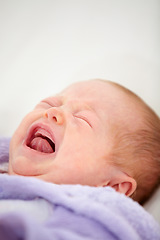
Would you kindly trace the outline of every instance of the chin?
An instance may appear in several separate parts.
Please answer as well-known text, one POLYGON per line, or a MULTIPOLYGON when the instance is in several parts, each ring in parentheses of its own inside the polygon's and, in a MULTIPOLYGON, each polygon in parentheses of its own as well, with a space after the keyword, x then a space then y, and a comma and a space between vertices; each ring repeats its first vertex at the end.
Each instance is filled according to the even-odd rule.
POLYGON ((30 176, 34 176, 39 174, 38 171, 37 167, 36 165, 32 163, 32 160, 27 158, 23 156, 21 156, 14 159, 11 159, 9 165, 9 174, 11 175, 15 175, 30 176))

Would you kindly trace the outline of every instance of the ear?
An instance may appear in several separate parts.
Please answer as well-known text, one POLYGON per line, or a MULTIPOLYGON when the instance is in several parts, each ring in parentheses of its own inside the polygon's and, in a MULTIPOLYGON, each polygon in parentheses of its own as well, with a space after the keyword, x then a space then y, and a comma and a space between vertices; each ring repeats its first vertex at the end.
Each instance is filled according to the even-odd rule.
POLYGON ((137 184, 134 178, 133 178, 129 176, 125 173, 120 171, 118 171, 116 175, 113 179, 114 180, 112 180, 105 185, 106 187, 106 185, 114 188, 117 192, 125 194, 127 196, 131 196, 134 192, 136 190, 137 184))
POLYGON ((126 181, 115 184, 112 186, 110 187, 113 187, 117 192, 125 194, 127 196, 131 196, 134 192, 136 189, 136 181, 134 179, 130 178, 130 179, 127 180, 129 181, 126 181))

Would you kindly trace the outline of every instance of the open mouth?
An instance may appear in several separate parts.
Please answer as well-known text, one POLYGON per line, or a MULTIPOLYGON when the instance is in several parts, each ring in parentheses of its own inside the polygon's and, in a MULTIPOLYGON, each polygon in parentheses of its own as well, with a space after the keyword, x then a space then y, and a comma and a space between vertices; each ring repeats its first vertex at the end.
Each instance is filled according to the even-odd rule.
POLYGON ((26 142, 27 147, 28 147, 36 151, 44 153, 54 153, 55 151, 55 143, 50 133, 46 130, 42 128, 38 127, 36 127, 29 135, 29 136, 26 142))

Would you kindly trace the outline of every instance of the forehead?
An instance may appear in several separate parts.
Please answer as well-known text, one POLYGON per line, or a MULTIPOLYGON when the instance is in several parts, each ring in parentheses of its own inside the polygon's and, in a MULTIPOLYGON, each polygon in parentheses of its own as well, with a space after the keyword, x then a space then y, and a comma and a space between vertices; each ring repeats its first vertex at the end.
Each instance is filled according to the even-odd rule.
POLYGON ((108 82, 107 81, 91 80, 89 81, 79 82, 71 85, 62 91, 61 93, 65 99, 73 99, 71 98, 82 100, 86 100, 96 102, 98 103, 100 100, 101 104, 103 102, 108 102, 110 103, 115 101, 119 99, 121 94, 120 95, 120 91, 114 86, 108 82))
POLYGON ((134 130, 142 124, 143 126, 143 107, 142 105, 136 96, 128 91, 124 90, 123 87, 120 87, 113 83, 108 81, 98 80, 91 80, 89 81, 79 82, 72 85, 67 88, 63 91, 61 93, 65 100, 76 101, 81 101, 86 103, 96 110, 96 112, 100 113, 101 117, 106 120, 110 120, 110 122, 120 124, 124 124, 125 126, 134 130))
POLYGON ((88 80, 90 81, 86 81, 75 83, 71 85, 61 92, 60 96, 61 95, 63 96, 64 102, 69 101, 85 103, 87 104, 95 110, 103 115, 110 117, 113 121, 114 117, 118 119, 121 117, 123 119, 126 113, 127 112, 131 110, 128 110, 134 107, 135 110, 135 103, 132 102, 132 98, 127 94, 125 92, 123 89, 118 87, 111 82, 107 81, 99 80, 88 80), (126 106, 131 105, 128 107, 126 106))

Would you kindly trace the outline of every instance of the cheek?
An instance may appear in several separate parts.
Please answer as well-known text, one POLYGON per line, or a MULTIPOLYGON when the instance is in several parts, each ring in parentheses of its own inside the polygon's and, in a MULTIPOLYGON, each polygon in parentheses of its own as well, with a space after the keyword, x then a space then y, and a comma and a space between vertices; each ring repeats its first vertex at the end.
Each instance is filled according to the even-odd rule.
POLYGON ((17 156, 17 152, 19 147, 23 141, 25 134, 26 131, 25 130, 26 120, 25 119, 23 120, 22 121, 14 133, 12 137, 10 142, 9 153, 9 158, 10 162, 17 156))
POLYGON ((16 130, 13 135, 11 140, 10 147, 11 149, 17 146, 17 144, 21 143, 25 136, 26 136, 28 128, 30 127, 30 125, 38 119, 39 119, 41 115, 40 112, 33 112, 35 111, 31 112, 25 116, 16 130))

